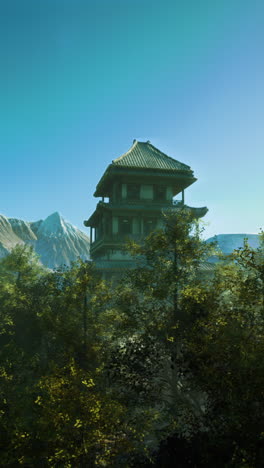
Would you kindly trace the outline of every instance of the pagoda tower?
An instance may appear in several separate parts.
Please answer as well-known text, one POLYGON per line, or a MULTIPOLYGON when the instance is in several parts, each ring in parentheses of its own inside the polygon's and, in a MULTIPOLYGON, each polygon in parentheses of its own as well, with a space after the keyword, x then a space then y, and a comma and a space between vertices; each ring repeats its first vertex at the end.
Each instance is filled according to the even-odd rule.
MULTIPOLYGON (((134 141, 132 147, 124 154, 113 161, 107 168, 97 185, 94 196, 101 197, 93 214, 84 223, 85 227, 90 227, 90 255, 95 264, 97 269, 101 272, 104 279, 109 279, 134 266, 135 262, 125 248, 127 240, 132 239, 140 242, 145 237, 153 230, 163 228, 163 212, 170 211, 184 205, 184 190, 197 180, 194 176, 190 167, 168 156, 152 145, 150 141, 142 142, 134 141), (179 201, 173 198, 180 194, 179 201)), ((205 208, 191 208, 199 218, 209 210, 205 208)))

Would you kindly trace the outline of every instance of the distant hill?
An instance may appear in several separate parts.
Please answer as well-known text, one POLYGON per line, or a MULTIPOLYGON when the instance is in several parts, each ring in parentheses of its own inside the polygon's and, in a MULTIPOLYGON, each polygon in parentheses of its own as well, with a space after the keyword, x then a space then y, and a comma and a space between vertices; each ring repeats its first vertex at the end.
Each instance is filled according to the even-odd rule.
POLYGON ((64 265, 68 266, 79 257, 85 260, 89 259, 89 248, 90 244, 89 237, 84 233, 65 220, 57 211, 49 216, 45 220, 41 220, 34 222, 29 222, 14 218, 8 218, 0 214, 0 257, 7 255, 16 244, 25 244, 32 245, 35 251, 39 256, 44 266, 53 269, 64 265))
MULTIPOLYGON (((256 249, 260 246, 259 237, 257 234, 219 234, 214 237, 211 237, 205 241, 209 243, 215 241, 217 242, 217 246, 224 255, 228 255, 232 253, 234 249, 238 249, 244 245, 244 239, 247 238, 249 246, 256 249)), ((211 260, 212 261, 216 260, 216 258, 212 257, 211 260)))

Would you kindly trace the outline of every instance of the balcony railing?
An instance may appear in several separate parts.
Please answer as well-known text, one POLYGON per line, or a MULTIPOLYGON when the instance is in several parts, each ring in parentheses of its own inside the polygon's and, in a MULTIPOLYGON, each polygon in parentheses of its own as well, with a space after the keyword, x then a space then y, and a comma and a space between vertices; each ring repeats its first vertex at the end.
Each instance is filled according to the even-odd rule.
POLYGON ((90 247, 91 253, 95 250, 96 250, 103 244, 109 244, 113 246, 113 247, 118 246, 123 245, 130 240, 138 242, 142 241, 147 235, 148 234, 123 234, 107 235, 105 234, 98 238, 92 242, 90 247))
MULTIPOLYGON (((160 206, 158 207, 166 206, 174 204, 175 201, 167 200, 156 200, 150 199, 152 200, 142 199, 133 200, 123 199, 118 199, 120 200, 113 201, 109 201, 107 202, 100 200, 97 205, 98 206, 114 207, 132 205, 137 205, 141 207, 148 206, 160 206)), ((181 203, 181 201, 177 201, 177 203, 181 203)))
POLYGON ((180 207, 184 205, 183 201, 181 200, 173 200, 172 202, 173 206, 177 206, 180 207))

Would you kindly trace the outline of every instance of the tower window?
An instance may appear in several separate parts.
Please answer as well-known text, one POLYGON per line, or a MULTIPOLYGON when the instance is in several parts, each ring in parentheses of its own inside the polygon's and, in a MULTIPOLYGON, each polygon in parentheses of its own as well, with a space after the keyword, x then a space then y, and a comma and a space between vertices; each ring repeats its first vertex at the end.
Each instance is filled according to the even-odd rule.
POLYGON ((148 218, 144 219, 144 235, 147 235, 151 233, 156 227, 156 219, 154 218, 148 218))
POLYGON ((154 191, 154 199, 157 201, 165 201, 166 199, 166 187, 164 186, 155 186, 154 191))
POLYGON ((127 184, 127 199, 130 200, 139 200, 140 196, 140 185, 138 184, 127 184))
POLYGON ((130 218, 120 217, 119 220, 119 233, 122 234, 130 234, 132 231, 132 219, 130 218))

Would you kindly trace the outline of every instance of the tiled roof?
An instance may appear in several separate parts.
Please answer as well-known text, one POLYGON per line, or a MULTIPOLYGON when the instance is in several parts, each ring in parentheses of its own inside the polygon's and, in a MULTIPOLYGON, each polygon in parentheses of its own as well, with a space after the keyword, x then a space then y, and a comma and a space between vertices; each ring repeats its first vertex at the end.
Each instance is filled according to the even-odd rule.
MULTIPOLYGON (((191 212, 192 216, 197 219, 202 217, 205 216, 208 211, 208 208, 206 207, 191 207, 187 205, 184 205, 184 208, 190 212, 191 212)), ((166 212, 171 213, 169 212, 173 213, 175 210, 176 214, 180 208, 181 209, 183 205, 182 206, 179 202, 178 206, 176 205, 169 206, 165 207, 164 206, 162 210, 165 214, 166 212)))
POLYGON ((215 270, 215 264, 208 262, 201 262, 199 266, 199 270, 201 271, 208 272, 214 272, 215 270))
POLYGON ((127 167, 142 168, 152 169, 182 171, 190 171, 190 167, 168 156, 152 145, 149 141, 145 142, 139 142, 135 139, 132 147, 124 154, 116 159, 112 161, 112 165, 117 166, 127 167))
POLYGON ((97 185, 94 196, 109 196, 109 187, 116 175, 124 174, 129 175, 156 176, 168 177, 177 179, 177 185, 178 191, 175 195, 196 181, 194 177, 193 172, 189 166, 178 161, 168 156, 152 145, 149 141, 145 142, 139 142, 135 140, 132 146, 125 154, 113 160, 111 164, 107 168, 97 185))

